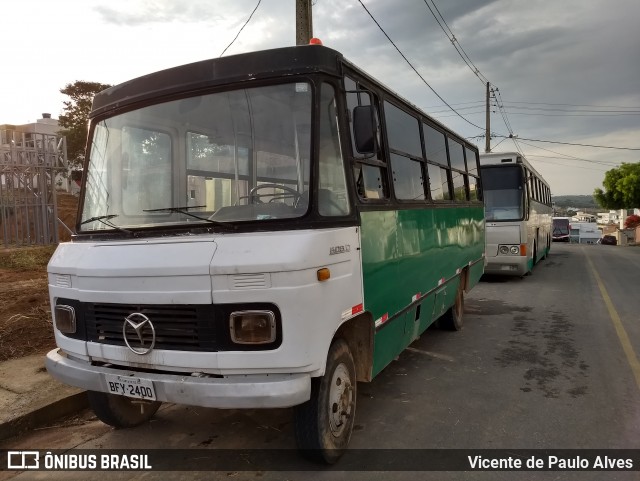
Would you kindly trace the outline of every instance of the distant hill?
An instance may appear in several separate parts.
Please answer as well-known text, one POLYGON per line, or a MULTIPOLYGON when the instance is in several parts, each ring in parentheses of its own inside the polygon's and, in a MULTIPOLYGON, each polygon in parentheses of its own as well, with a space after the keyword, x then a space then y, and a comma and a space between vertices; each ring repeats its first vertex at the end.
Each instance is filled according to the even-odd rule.
POLYGON ((564 195, 560 196, 553 196, 551 200, 555 203, 556 207, 563 208, 572 207, 582 209, 598 209, 602 210, 595 200, 592 195, 564 195))

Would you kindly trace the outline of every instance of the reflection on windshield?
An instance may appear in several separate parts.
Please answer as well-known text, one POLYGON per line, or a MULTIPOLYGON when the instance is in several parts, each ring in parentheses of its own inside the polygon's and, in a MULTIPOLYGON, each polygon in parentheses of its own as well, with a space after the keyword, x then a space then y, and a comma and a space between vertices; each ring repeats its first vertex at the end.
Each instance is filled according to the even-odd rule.
MULTIPOLYGON (((241 90, 182 99, 151 106, 103 120, 93 128, 81 223, 92 218, 108 215, 113 226, 140 227, 194 223, 206 224, 208 219, 223 222, 293 218, 304 215, 308 207, 310 180, 311 86, 305 82, 241 90), (196 208, 197 214, 187 211, 196 208)), ((88 222, 81 226, 83 231, 108 229, 109 225, 98 222, 88 222)))
POLYGON ((502 190, 484 190, 485 210, 486 220, 491 221, 514 220, 520 220, 523 218, 522 205, 522 191, 517 189, 504 189, 502 190))

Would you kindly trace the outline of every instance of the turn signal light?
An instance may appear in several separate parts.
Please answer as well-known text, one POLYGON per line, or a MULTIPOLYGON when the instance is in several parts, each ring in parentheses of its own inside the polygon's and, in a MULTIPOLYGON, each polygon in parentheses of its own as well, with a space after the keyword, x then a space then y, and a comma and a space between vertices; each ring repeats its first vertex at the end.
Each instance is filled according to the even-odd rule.
POLYGON ((328 280, 330 277, 330 270, 327 268, 322 268, 317 271, 317 277, 318 281, 322 282, 328 280))

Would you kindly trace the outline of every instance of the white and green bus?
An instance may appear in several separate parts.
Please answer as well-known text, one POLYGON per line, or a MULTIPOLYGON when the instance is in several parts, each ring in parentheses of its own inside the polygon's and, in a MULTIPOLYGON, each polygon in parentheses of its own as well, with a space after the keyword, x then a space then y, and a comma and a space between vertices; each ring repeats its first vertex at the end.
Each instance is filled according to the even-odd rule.
POLYGON ((357 382, 369 382, 436 320, 452 329, 461 329, 465 293, 479 281, 484 267, 484 217, 477 148, 404 100, 329 48, 315 45, 277 49, 198 62, 137 78, 99 93, 93 101, 76 235, 58 248, 47 267, 57 348, 47 355, 47 369, 57 379, 87 390, 91 406, 100 420, 117 427, 136 426, 152 417, 162 401, 218 408, 264 408, 293 407, 296 442, 306 456, 334 463, 348 445, 356 413, 357 382))
POLYGON ((550 186, 520 153, 514 152, 484 154, 480 155, 481 173, 486 213, 486 260, 485 273, 499 275, 522 276, 531 272, 535 264, 540 260, 546 258, 550 250, 552 238, 552 217, 553 213, 550 186))

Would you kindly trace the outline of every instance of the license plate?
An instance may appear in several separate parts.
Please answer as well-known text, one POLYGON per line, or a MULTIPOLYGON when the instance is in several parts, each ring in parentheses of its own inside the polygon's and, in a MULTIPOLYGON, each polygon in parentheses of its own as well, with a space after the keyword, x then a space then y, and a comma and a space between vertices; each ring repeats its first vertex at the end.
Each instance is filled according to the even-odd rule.
POLYGON ((108 391, 109 393, 133 398, 149 400, 156 400, 155 392, 152 381, 142 379, 133 377, 114 375, 105 375, 108 391))

